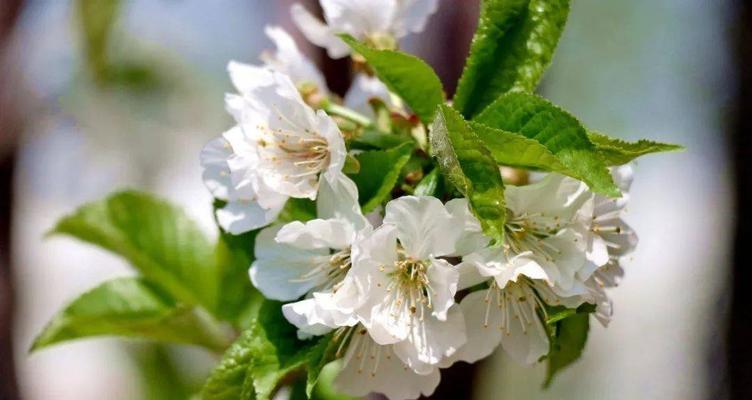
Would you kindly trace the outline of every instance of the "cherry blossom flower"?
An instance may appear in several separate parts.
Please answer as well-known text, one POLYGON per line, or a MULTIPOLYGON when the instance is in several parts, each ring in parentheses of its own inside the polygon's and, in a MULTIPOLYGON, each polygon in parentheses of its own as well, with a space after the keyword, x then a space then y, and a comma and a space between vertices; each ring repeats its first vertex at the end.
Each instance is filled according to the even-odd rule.
POLYGON ((228 67, 233 82, 240 94, 226 94, 226 107, 239 125, 207 144, 201 156, 206 185, 218 199, 227 200, 227 205, 217 212, 218 222, 227 231, 237 234, 267 225, 278 216, 288 197, 315 199, 321 175, 340 173, 346 156, 344 140, 334 121, 322 111, 315 111, 305 104, 295 86, 287 75, 269 69, 231 62, 228 67))
POLYGON ((338 286, 345 277, 351 266, 351 246, 358 235, 370 230, 371 226, 360 212, 357 189, 354 183, 342 173, 325 176, 320 185, 318 207, 318 218, 305 223, 295 221, 285 225, 265 228, 257 235, 255 251, 256 259, 250 269, 250 276, 253 283, 267 298, 285 301, 295 300, 306 294, 317 292, 324 292, 338 286))
POLYGON ((351 335, 347 350, 342 361, 342 368, 334 383, 335 387, 340 391, 351 396, 364 396, 374 392, 383 394, 392 400, 415 399, 422 395, 430 397, 440 381, 439 369, 435 367, 430 367, 419 373, 411 369, 397 356, 393 345, 380 345, 373 340, 361 324, 346 331, 351 335))
POLYGON ((418 371, 440 362, 443 357, 450 355, 465 342, 464 324, 460 310, 454 303, 454 296, 457 290, 459 274, 456 268, 440 257, 453 253, 460 232, 453 227, 454 220, 445 207, 438 199, 431 197, 404 196, 386 204, 383 225, 354 245, 353 266, 350 273, 360 298, 355 312, 374 340, 380 344, 394 344, 395 353, 412 369, 418 371))
POLYGON ((309 85, 313 85, 324 95, 328 95, 328 90, 324 76, 319 70, 313 61, 300 51, 294 40, 285 30, 280 27, 274 26, 266 26, 265 33, 272 41, 276 47, 276 52, 266 51, 262 53, 261 59, 264 63, 264 65, 274 70, 287 75, 299 88, 309 85))
POLYGON ((411 32, 421 32, 424 28, 428 17, 436 11, 439 0, 321 0, 325 22, 320 21, 300 4, 294 4, 291 10, 292 19, 309 41, 318 46, 326 48, 330 57, 341 58, 350 54, 350 48, 335 35, 346 32, 360 40, 364 40, 379 47, 396 47, 396 41, 411 32))

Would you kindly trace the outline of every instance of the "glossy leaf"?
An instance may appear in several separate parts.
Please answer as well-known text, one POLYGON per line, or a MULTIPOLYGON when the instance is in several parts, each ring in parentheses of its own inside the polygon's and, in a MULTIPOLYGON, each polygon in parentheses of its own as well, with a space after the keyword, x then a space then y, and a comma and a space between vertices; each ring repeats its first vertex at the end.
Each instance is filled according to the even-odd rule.
POLYGON ((198 345, 219 351, 226 345, 224 336, 208 318, 185 306, 180 305, 166 293, 144 279, 138 278, 121 278, 106 282, 83 294, 69 304, 55 316, 33 343, 31 350, 34 351, 61 342, 93 336, 109 335, 144 338, 159 341, 198 345))
POLYGON ((193 391, 191 387, 193 383, 179 363, 183 361, 172 355, 167 345, 155 343, 146 343, 128 347, 128 354, 135 366, 134 370, 140 378, 137 386, 141 387, 141 394, 140 398, 158 400, 189 399, 193 391))
POLYGON ((409 160, 414 148, 410 142, 385 150, 375 150, 362 152, 356 156, 361 166, 360 173, 348 176, 357 184, 360 201, 364 213, 368 213, 381 204, 390 199, 391 192, 397 183, 403 168, 409 160))
POLYGON ((431 172, 426 175, 418 184, 415 189, 414 195, 419 196, 436 196, 437 192, 438 192, 441 181, 440 168, 434 168, 431 172))
POLYGON ((147 194, 131 191, 114 194, 103 200, 84 205, 73 214, 61 219, 50 233, 68 235, 106 249, 121 256, 131 263, 142 275, 165 289, 175 298, 188 305, 199 304, 214 312, 218 303, 218 281, 215 269, 214 249, 197 225, 178 208, 147 194))
POLYGON ((414 140, 409 136, 383 132, 373 129, 365 129, 362 133, 353 138, 352 143, 356 148, 367 149, 375 148, 380 149, 387 149, 398 146, 407 142, 411 142, 414 140))
POLYGON ((316 205, 314 201, 304 198, 290 198, 286 203, 278 218, 280 222, 302 221, 303 222, 316 218, 316 205))
POLYGON ((471 122, 470 125, 473 130, 490 152, 498 164, 512 167, 536 169, 547 171, 559 172, 565 174, 569 174, 568 170, 548 148, 534 139, 530 139, 517 133, 508 132, 500 129, 495 129, 483 124, 471 122))
POLYGON ((319 340, 318 344, 312 348, 308 355, 306 388, 305 389, 306 395, 310 398, 316 385, 318 382, 321 372, 327 364, 335 359, 335 355, 337 351, 339 342, 333 340, 333 334, 330 334, 319 340))
POLYGON ((364 57, 381 81, 393 92, 403 99, 406 104, 413 110, 424 123, 431 123, 437 105, 444 102, 444 94, 441 82, 431 67, 422 60, 414 56, 397 51, 374 49, 365 44, 358 41, 350 35, 344 34, 339 36, 356 52, 364 57))
POLYGON ((499 96, 512 90, 534 91, 551 60, 559 39, 563 31, 569 11, 569 0, 485 0, 482 5, 480 21, 471 46, 471 51, 460 80, 454 102, 455 107, 469 118, 479 113, 499 96))
POLYGON ((578 313, 563 319, 556 323, 555 335, 550 338, 551 344, 551 350, 547 358, 547 371, 544 386, 548 387, 556 374, 579 359, 581 355, 587 340, 589 328, 589 313, 578 313))
POLYGON ((252 383, 258 400, 268 400, 274 392, 279 382, 289 374, 306 366, 308 361, 310 351, 319 342, 315 340, 301 341, 297 339, 296 328, 287 321, 282 314, 281 309, 282 303, 267 300, 261 307, 258 320, 253 329, 253 338, 250 344, 253 354, 245 385, 252 383))
POLYGON ((254 260, 255 237, 259 231, 253 231, 238 235, 221 232, 215 251, 217 274, 219 278, 217 316, 233 323, 236 327, 247 328, 247 319, 260 304, 263 297, 251 283, 248 274, 249 267, 254 260))
MULTIPOLYGON (((253 346, 255 333, 253 329, 249 329, 242 332, 240 336, 230 347, 224 354, 220 362, 214 369, 207 380, 201 392, 201 396, 202 400, 233 400, 244 399, 241 395, 243 388, 244 381, 246 380, 255 349, 253 346)), ((244 397, 252 400, 255 397, 244 397)))
POLYGON ((599 133, 589 132, 588 136, 591 141, 596 147, 599 155, 604 162, 609 166, 622 165, 632 161, 641 156, 652 153, 681 151, 685 149, 678 145, 651 141, 649 140, 640 140, 636 142, 629 142, 607 136, 599 133))
POLYGON ((539 96, 521 92, 512 92, 501 96, 476 117, 474 121, 495 128, 518 134, 537 141, 545 146, 568 169, 567 174, 585 182, 595 192, 614 197, 620 195, 605 164, 598 155, 596 148, 589 140, 586 130, 576 118, 539 96))
POLYGON ((479 220, 485 234, 501 243, 503 238, 506 213, 504 198, 504 186, 497 163, 492 156, 459 113, 450 107, 442 104, 438 110, 436 119, 431 127, 430 138, 432 153, 437 159, 443 173, 447 178, 469 201, 472 212, 479 220))

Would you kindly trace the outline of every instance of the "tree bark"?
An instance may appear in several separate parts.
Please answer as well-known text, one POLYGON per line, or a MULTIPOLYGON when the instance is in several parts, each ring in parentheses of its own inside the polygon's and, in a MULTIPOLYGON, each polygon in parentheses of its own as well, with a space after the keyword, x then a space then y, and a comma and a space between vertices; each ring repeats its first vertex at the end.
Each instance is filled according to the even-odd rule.
POLYGON ((17 102, 13 97, 13 60, 10 56, 9 43, 23 4, 23 0, 3 0, 0 9, 0 399, 11 400, 20 398, 16 378, 13 351, 14 291, 12 286, 11 249, 11 225, 13 189, 13 176, 15 161, 15 144, 20 134, 21 120, 16 107, 17 102))
POLYGON ((731 142, 732 156, 735 164, 736 208, 736 219, 732 274, 730 285, 732 297, 730 310, 727 315, 728 327, 726 350, 726 382, 719 382, 718 373, 711 368, 710 374, 711 398, 752 399, 752 319, 752 270, 750 266, 747 251, 752 244, 752 212, 748 205, 752 203, 752 119, 752 26, 750 22, 752 15, 752 4, 747 1, 737 1, 734 29, 738 86, 738 93, 735 114, 735 124, 731 129, 731 142))

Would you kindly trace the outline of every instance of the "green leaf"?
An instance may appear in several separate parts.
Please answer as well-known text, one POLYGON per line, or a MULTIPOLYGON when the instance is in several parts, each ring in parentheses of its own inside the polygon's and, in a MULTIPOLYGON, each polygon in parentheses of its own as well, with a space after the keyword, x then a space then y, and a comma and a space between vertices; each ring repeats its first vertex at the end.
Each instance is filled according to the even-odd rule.
POLYGON ((177 304, 169 295, 144 279, 138 278, 122 278, 106 282, 83 294, 68 305, 55 316, 33 343, 31 352, 61 342, 93 336, 110 335, 145 338, 160 341, 199 345, 214 350, 222 350, 226 344, 225 339, 214 323, 191 308, 177 304))
POLYGON ((565 25, 569 11, 569 0, 484 0, 478 28, 472 42, 470 54, 460 80, 454 102, 455 107, 469 118, 480 112, 499 96, 511 90, 520 90, 533 92, 550 62, 565 25))
POLYGON ((578 313, 590 313, 595 312, 596 306, 589 303, 585 303, 576 308, 568 308, 564 306, 546 306, 546 313, 547 317, 545 321, 546 324, 552 325, 560 321, 578 313))
POLYGON ((252 359, 246 380, 246 387, 251 381, 258 400, 269 400, 274 393, 280 381, 293 372, 301 369, 307 365, 310 351, 319 342, 315 340, 301 341, 297 339, 296 328, 285 319, 281 311, 282 303, 274 301, 266 300, 260 309, 258 321, 254 326, 253 339, 250 344, 253 352, 252 359))
POLYGON ((330 363, 325 367, 321 371, 318 383, 313 394, 310 398, 313 400, 361 400, 356 398, 339 393, 334 387, 334 382, 342 367, 341 362, 336 361, 331 363, 330 363))
POLYGON ((495 128, 518 134, 537 141, 545 146, 568 169, 567 174, 585 182, 593 191, 617 198, 620 193, 604 163, 598 155, 595 147, 588 138, 586 130, 576 118, 541 97, 531 94, 519 92, 512 92, 501 96, 476 117, 474 121, 495 128))
POLYGON ((303 222, 317 218, 316 209, 316 203, 310 199, 302 198, 290 198, 286 203, 278 218, 280 222, 302 221, 303 222))
POLYGON ((191 381, 178 363, 177 357, 172 357, 166 345, 154 343, 145 343, 139 346, 129 346, 128 353, 135 365, 135 370, 140 378, 138 386, 142 388, 140 398, 154 400, 172 400, 189 399, 193 391, 191 387, 191 381))
MULTIPOLYGON (((246 379, 250 365, 255 353, 254 342, 255 331, 251 328, 242 332, 240 336, 230 347, 224 354, 218 365, 212 372, 206 382, 201 392, 201 398, 204 400, 233 400, 244 399, 241 395, 244 382, 246 379)), ((245 398, 252 400, 255 396, 245 398)))
POLYGON ((679 145, 650 141, 651 140, 640 140, 636 142, 628 142, 591 131, 588 134, 589 139, 596 147, 600 157, 608 166, 623 165, 641 156, 652 153, 665 152, 683 151, 685 148, 679 145))
POLYGON ((333 339, 334 334, 330 333, 319 341, 317 345, 312 348, 308 356, 307 377, 305 392, 309 398, 312 396, 313 390, 318 382, 322 370, 328 363, 334 360, 337 352, 339 342, 333 339))
POLYGON ((411 137, 404 135, 399 135, 392 133, 388 133, 372 129, 365 129, 363 132, 351 140, 354 148, 368 149, 372 148, 383 149, 387 149, 398 146, 405 143, 413 141, 411 137))
POLYGON ((494 128, 478 123, 470 122, 470 126, 488 149, 498 164, 507 166, 558 172, 570 175, 569 171, 547 147, 537 141, 518 134, 494 128))
POLYGON ((49 234, 64 234, 104 248, 125 258, 145 277, 164 288, 174 297, 187 305, 201 304, 213 312, 218 304, 218 281, 215 269, 214 249, 196 224, 178 208, 144 193, 127 191, 114 194, 103 200, 84 205, 73 214, 61 219, 49 234))
POLYGON ((555 335, 549 338, 551 342, 551 349, 548 357, 546 378, 544 383, 544 387, 548 387, 557 373, 577 360, 581 355, 587 340, 589 328, 589 313, 579 311, 574 314, 562 319, 556 323, 555 335))
POLYGON ((402 98, 405 102, 418 116, 426 124, 431 122, 437 105, 444 102, 444 94, 442 84, 431 67, 422 60, 414 56, 397 51, 387 50, 378 50, 358 41, 350 35, 341 33, 340 37, 356 52, 363 56, 378 76, 390 90, 402 98))
POLYGON ((468 198, 471 209, 480 222, 485 234, 494 239, 498 243, 502 243, 506 216, 506 211, 504 197, 504 187, 498 166, 492 156, 459 113, 450 107, 442 104, 438 109, 437 115, 430 131, 430 139, 432 154, 436 157, 444 175, 464 196, 468 198))
POLYGON ((217 271, 219 282, 217 316, 232 323, 237 327, 248 327, 246 319, 260 304, 263 298, 256 288, 251 284, 248 273, 251 264, 255 259, 254 255, 255 237, 259 231, 253 231, 238 235, 233 235, 222 231, 215 250, 217 271))
POLYGON ((361 167, 360 173, 348 176, 357 184, 362 211, 366 214, 390 198, 391 193, 399 178, 401 170, 408 162, 414 148, 411 143, 405 143, 396 147, 385 150, 378 150, 366 151, 356 155, 361 167))
POLYGON ((416 187, 414 193, 417 196, 435 196, 439 188, 441 181, 440 168, 434 168, 430 173, 423 177, 416 187))

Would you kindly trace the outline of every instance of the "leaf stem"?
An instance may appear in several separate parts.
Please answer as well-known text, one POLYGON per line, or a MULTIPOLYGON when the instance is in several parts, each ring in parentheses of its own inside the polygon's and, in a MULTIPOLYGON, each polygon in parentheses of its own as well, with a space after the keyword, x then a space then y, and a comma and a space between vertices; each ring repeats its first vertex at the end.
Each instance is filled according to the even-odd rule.
POLYGON ((324 104, 322 108, 325 111, 330 114, 342 117, 358 124, 362 126, 369 126, 373 123, 370 118, 366 117, 366 116, 348 108, 339 105, 334 103, 329 102, 324 104))

